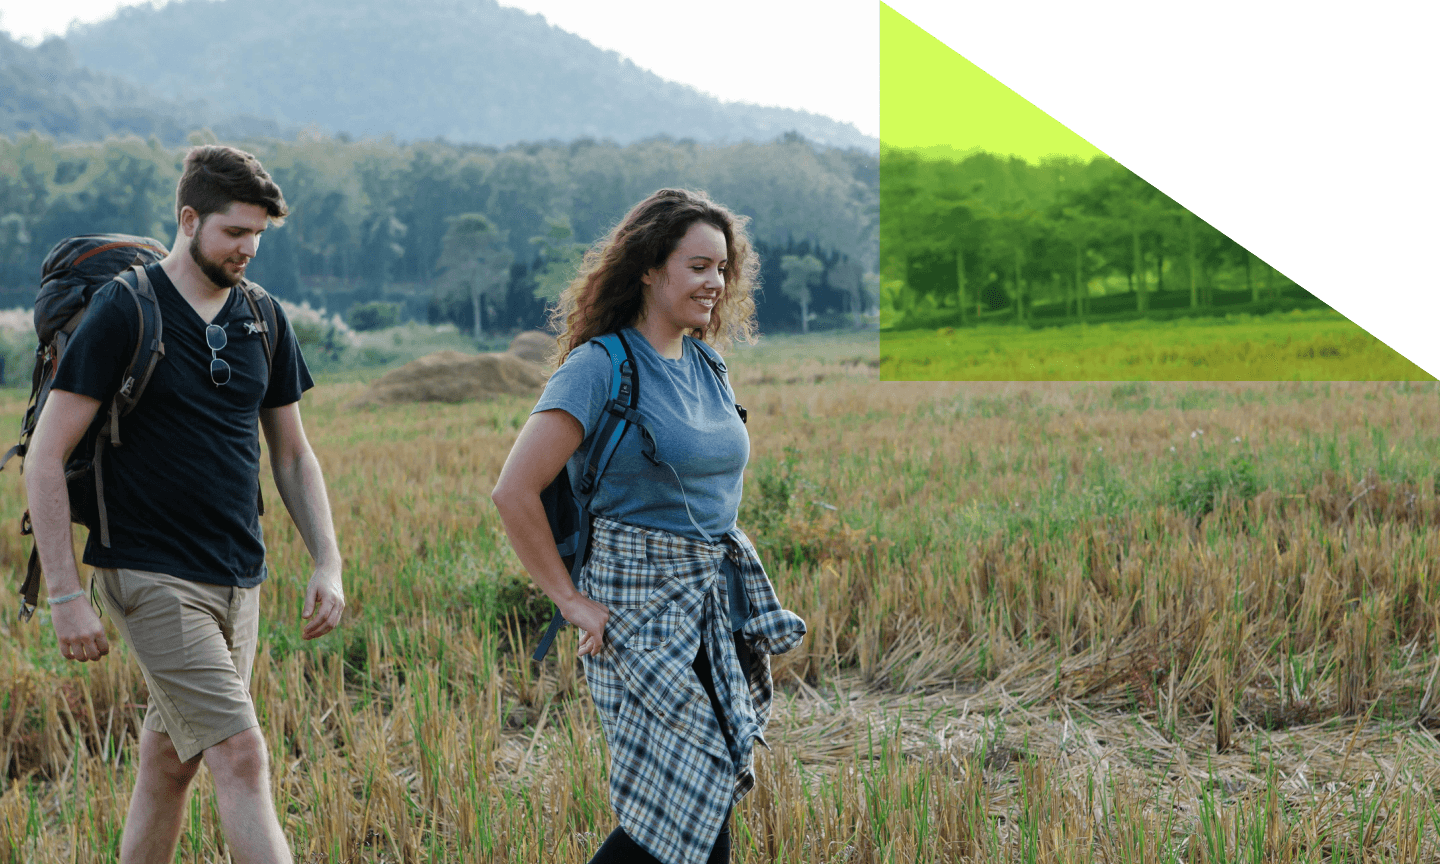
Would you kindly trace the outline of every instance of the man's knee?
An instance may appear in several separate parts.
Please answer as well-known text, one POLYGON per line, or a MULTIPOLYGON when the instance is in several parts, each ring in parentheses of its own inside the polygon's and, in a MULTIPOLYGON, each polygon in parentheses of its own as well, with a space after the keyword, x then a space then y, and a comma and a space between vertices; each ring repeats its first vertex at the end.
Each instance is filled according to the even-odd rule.
POLYGON ((181 761, 177 751, 168 735, 153 732, 147 729, 142 731, 141 760, 144 766, 176 786, 185 787, 191 782, 198 771, 200 763, 198 759, 187 762, 181 761))
POLYGON ((215 779, 218 786, 233 782, 251 786, 262 786, 267 780, 268 761, 265 742, 257 727, 251 727, 205 750, 203 756, 205 762, 215 779))

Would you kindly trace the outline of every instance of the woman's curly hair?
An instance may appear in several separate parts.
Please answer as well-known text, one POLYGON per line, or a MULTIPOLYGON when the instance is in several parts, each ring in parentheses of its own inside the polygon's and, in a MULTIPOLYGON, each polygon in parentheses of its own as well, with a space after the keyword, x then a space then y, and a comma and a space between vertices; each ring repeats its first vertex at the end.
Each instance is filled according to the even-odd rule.
POLYGON ((706 193, 662 188, 635 205, 615 227, 586 253, 577 276, 565 288, 550 315, 550 327, 558 333, 556 365, 563 362, 568 353, 593 338, 634 324, 641 316, 644 306, 642 275, 653 268, 661 268, 686 232, 695 222, 706 222, 724 233, 728 258, 724 288, 704 330, 698 328, 691 334, 723 349, 736 341, 754 343, 756 332, 754 290, 760 266, 745 229, 748 220, 711 201, 706 193))

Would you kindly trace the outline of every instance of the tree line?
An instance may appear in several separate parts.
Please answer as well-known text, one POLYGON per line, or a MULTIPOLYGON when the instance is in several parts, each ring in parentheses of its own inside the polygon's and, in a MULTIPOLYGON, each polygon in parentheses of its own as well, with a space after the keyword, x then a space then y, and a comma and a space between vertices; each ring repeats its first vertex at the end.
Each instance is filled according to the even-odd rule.
POLYGON ((1119 163, 1101 156, 1089 161, 1050 159, 1038 165, 981 152, 948 160, 905 149, 881 148, 881 303, 887 325, 903 327, 990 323, 1047 324, 1078 321, 1177 316, 1324 305, 1307 292, 1119 163))
MULTIPOLYGON (((586 139, 497 148, 432 141, 407 144, 307 133, 292 141, 267 138, 230 142, 257 154, 284 191, 292 213, 284 225, 267 231, 249 276, 282 298, 338 312, 377 302, 393 304, 401 317, 502 333, 543 324, 545 304, 568 279, 584 248, 608 231, 633 204, 659 187, 678 186, 706 190, 716 201, 749 218, 763 266, 758 316, 766 330, 800 330, 811 322, 849 327, 878 301, 879 165, 874 154, 817 146, 793 134, 768 144, 706 145, 657 137, 625 146, 586 139), (786 256, 818 262, 799 287, 786 287, 786 256)), ((56 241, 78 233, 118 232, 148 235, 169 242, 175 232, 174 187, 186 149, 132 136, 63 145, 43 135, 0 137, 0 309, 31 304, 43 256, 56 241)), ((190 136, 190 144, 212 142, 215 135, 203 130, 190 136)))

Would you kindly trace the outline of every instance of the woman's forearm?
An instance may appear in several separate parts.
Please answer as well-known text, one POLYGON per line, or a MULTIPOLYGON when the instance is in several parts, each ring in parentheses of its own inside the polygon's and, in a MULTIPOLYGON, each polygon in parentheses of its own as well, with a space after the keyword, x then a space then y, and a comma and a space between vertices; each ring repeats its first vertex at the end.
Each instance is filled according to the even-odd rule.
POLYGON ((539 495, 523 490, 514 490, 498 484, 492 496, 511 544, 522 565, 539 588, 562 609, 573 602, 579 594, 556 548, 539 495))
POLYGON ((581 655, 598 653, 603 646, 604 632, 609 615, 609 610, 581 594, 571 580, 555 545, 539 494, 565 467, 565 463, 582 442, 583 428, 578 420, 560 409, 533 413, 522 430, 503 467, 491 496, 517 556, 538 587, 555 602, 563 617, 584 631, 578 650, 581 655))

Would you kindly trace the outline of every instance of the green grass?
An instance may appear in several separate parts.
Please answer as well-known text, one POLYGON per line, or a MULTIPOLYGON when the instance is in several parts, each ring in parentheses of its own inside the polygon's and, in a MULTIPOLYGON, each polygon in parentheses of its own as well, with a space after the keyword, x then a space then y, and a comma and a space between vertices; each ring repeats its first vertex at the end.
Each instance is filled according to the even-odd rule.
POLYGON ((882 331, 880 373, 883 380, 1049 380, 1064 381, 1153 380, 1235 381, 1257 380, 1435 380, 1429 374, 1336 312, 1314 310, 1257 316, 1110 323, 1095 325, 1077 324, 1039 329, 1003 325, 919 331, 882 331))

